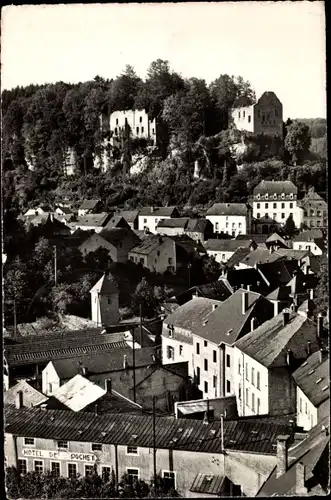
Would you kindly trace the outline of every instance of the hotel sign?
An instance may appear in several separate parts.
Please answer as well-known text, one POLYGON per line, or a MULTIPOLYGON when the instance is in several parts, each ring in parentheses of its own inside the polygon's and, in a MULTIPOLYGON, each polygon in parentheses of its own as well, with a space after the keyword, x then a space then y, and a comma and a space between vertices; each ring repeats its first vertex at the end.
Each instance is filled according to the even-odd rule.
POLYGON ((23 448, 22 453, 23 457, 28 457, 48 459, 63 460, 83 462, 91 462, 91 463, 95 462, 96 458, 95 454, 77 452, 59 451, 46 450, 27 448, 23 448))

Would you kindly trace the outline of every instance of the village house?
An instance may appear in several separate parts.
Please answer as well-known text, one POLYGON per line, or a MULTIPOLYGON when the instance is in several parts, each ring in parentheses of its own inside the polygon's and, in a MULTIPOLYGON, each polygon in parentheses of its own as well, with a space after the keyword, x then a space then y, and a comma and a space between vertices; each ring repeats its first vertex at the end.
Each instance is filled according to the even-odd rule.
POLYGON ((304 198, 298 202, 298 203, 303 210, 303 225, 308 228, 328 228, 328 211, 327 202, 317 193, 315 191, 314 186, 308 190, 308 193, 304 197, 304 198))
POLYGON ((157 231, 157 226, 160 221, 161 220, 179 217, 179 213, 177 208, 173 206, 168 207, 144 207, 139 210, 138 219, 138 230, 143 231, 145 230, 156 235, 157 231))
POLYGON ((320 256, 326 253, 327 249, 322 231, 318 230, 310 230, 306 231, 303 231, 293 238, 293 250, 308 250, 314 255, 320 256))
POLYGON ((139 210, 123 210, 114 213, 114 216, 123 217, 128 224, 131 229, 134 230, 138 229, 138 218, 139 210))
POLYGON ((317 425, 313 427, 301 441, 292 443, 289 433, 278 437, 277 446, 277 463, 274 469, 256 496, 261 498, 284 496, 282 497, 325 496, 329 493, 329 438, 329 415, 317 425))
POLYGON ((239 248, 245 248, 249 250, 249 251, 254 250, 258 247, 255 242, 251 240, 242 240, 244 241, 233 239, 209 239, 203 244, 206 250, 208 255, 214 257, 217 262, 222 263, 226 263, 233 255, 239 248))
POLYGON ((125 110, 121 111, 115 111, 110 114, 109 124, 111 132, 117 139, 124 130, 127 125, 133 138, 142 138, 147 140, 151 140, 156 145, 156 135, 157 131, 156 126, 156 119, 150 120, 148 114, 145 110, 125 110))
POLYGON ((11 404, 15 405, 18 397, 22 398, 22 405, 28 407, 37 406, 47 401, 48 397, 44 394, 39 391, 35 388, 29 383, 25 380, 22 380, 17 383, 4 392, 3 397, 3 404, 11 404))
MULTIPOLYGON (((7 465, 16 467, 22 474, 32 471, 41 472, 48 470, 65 477, 86 476, 92 473, 96 464, 98 474, 108 478, 113 470, 117 484, 125 473, 131 480, 140 479, 149 483, 154 474, 153 431, 153 417, 149 415, 98 414, 83 412, 22 408, 19 403, 17 407, 8 404, 5 409, 6 420, 4 454, 7 465)), ((224 420, 223 426, 217 421, 210 423, 187 419, 171 419, 157 416, 155 420, 156 473, 162 476, 169 487, 175 488, 181 496, 193 496, 191 490, 200 496, 208 496, 209 482, 220 476, 218 494, 253 496, 259 491, 277 464, 276 448, 277 436, 289 434, 289 424, 257 422, 245 419, 224 420), (226 485, 228 489, 220 489, 226 485)))
POLYGON ((270 91, 266 91, 261 96, 256 103, 251 105, 247 103, 247 99, 243 98, 239 98, 234 108, 230 112, 233 124, 238 130, 248 131, 256 135, 263 134, 273 136, 283 137, 283 108, 282 104, 274 92, 270 91))
POLYGON ((251 231, 251 222, 252 210, 250 206, 244 203, 216 203, 206 212, 206 217, 213 225, 214 233, 223 233, 231 235, 235 237, 240 234, 244 234, 251 231))
POLYGON ((96 232, 101 232, 105 227, 111 216, 112 215, 105 212, 97 214, 92 214, 92 213, 77 217, 77 221, 72 223, 74 230, 80 229, 86 231, 94 230, 96 232))
POLYGON ((207 239, 211 237, 213 233, 213 227, 210 221, 206 219, 191 219, 187 217, 180 218, 176 218, 166 219, 160 220, 157 226, 156 230, 158 234, 172 236, 185 235, 189 237, 198 242, 203 242, 207 239))
POLYGON ((290 181, 265 181, 263 180, 254 188, 252 201, 255 232, 268 234, 277 228, 277 224, 283 226, 291 214, 296 227, 300 228, 303 218, 303 210, 297 205, 297 187, 290 181))
POLYGON ((189 218, 181 217, 183 218, 178 218, 164 219, 159 221, 156 230, 158 234, 170 236, 176 236, 185 234, 185 229, 188 223, 189 218))
POLYGON ((106 229, 125 228, 129 228, 129 224, 127 222, 122 216, 116 215, 114 214, 109 220, 106 225, 105 228, 106 229))
POLYGON ((235 343, 233 366, 234 388, 237 399, 238 412, 240 416, 259 415, 274 415, 289 414, 295 415, 296 409, 296 390, 292 374, 309 355, 319 349, 322 340, 316 324, 306 316, 284 309, 282 312, 253 330, 235 343))
POLYGON ((101 204, 100 200, 84 200, 82 204, 80 206, 78 210, 78 216, 80 217, 84 216, 88 214, 96 213, 96 212, 99 208, 101 204))
POLYGON ((107 250, 110 257, 113 262, 126 263, 128 260, 128 255, 130 250, 140 243, 140 239, 136 235, 129 227, 125 228, 104 229, 99 233, 92 233, 87 239, 83 241, 79 247, 79 249, 85 257, 90 252, 94 252, 99 248, 103 248, 107 250))
POLYGON ((291 241, 287 240, 276 232, 275 232, 268 237, 265 242, 265 245, 268 249, 277 250, 280 248, 291 248, 291 241))
POLYGON ((48 214, 53 211, 52 210, 50 206, 46 205, 39 205, 39 206, 32 208, 28 209, 23 215, 23 217, 33 217, 39 215, 43 215, 48 214))
POLYGON ((234 387, 232 371, 233 361, 233 345, 236 340, 273 315, 273 307, 271 303, 260 295, 249 291, 240 289, 223 302, 196 297, 179 308, 164 320, 162 335, 162 356, 163 364, 177 362, 182 359, 189 362, 189 375, 194 378, 198 387, 203 393, 203 398, 223 397, 234 394, 234 387))
POLYGON ((307 359, 293 374, 293 378, 295 382, 297 394, 296 399, 296 405, 297 425, 307 432, 323 419, 330 414, 330 394, 329 355, 328 350, 320 350, 311 355, 307 359))
POLYGON ((133 248, 129 251, 129 260, 137 264, 139 264, 153 272, 164 274, 167 271, 174 273, 176 272, 176 247, 175 243, 171 238, 158 235, 151 235, 144 240, 137 246, 133 248))

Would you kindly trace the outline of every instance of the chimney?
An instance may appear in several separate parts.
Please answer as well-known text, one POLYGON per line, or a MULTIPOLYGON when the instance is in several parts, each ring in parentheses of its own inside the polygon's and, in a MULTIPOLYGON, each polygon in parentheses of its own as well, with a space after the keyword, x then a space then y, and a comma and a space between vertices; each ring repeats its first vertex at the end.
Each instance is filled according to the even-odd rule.
POLYGON ((242 294, 242 314, 245 315, 247 311, 248 307, 248 294, 245 290, 242 294))
POLYGON ((274 250, 273 246, 271 245, 269 249, 269 253, 272 254, 274 250))
POLYGON ((310 356, 312 352, 311 347, 311 343, 309 340, 307 343, 307 355, 310 356))
POLYGON ((83 364, 81 367, 83 377, 84 376, 86 376, 87 372, 87 370, 85 366, 83 364))
POLYGON ((212 310, 215 311, 218 306, 218 304, 213 304, 212 306, 212 310))
POLYGON ((106 379, 105 382, 105 389, 108 394, 111 394, 112 392, 112 383, 111 379, 106 379))
POLYGON ((306 469, 305 465, 301 462, 296 463, 296 473, 295 490, 295 494, 299 496, 305 496, 307 493, 307 489, 305 486, 305 475, 306 469))
POLYGON ((277 438, 277 468, 276 475, 278 479, 281 476, 286 473, 288 466, 288 442, 291 436, 287 435, 279 435, 277 438))
POLYGON ((273 302, 274 306, 274 316, 277 316, 279 312, 279 304, 277 300, 273 302))
POLYGON ((23 408, 23 391, 18 391, 16 395, 15 401, 15 405, 17 409, 19 409, 23 408))
POLYGON ((124 355, 123 360, 123 369, 127 369, 128 368, 127 355, 124 355))
POLYGON ((290 313, 288 309, 284 309, 283 312, 283 326, 286 326, 289 322, 290 317, 290 313))
POLYGON ((304 274, 307 275, 309 274, 309 271, 310 267, 307 263, 304 267, 304 274))
POLYGON ((291 349, 288 349, 286 356, 286 362, 289 367, 291 367, 293 358, 293 353, 291 349))
POLYGON ((257 326, 257 322, 255 317, 254 316, 251 320, 251 331, 255 330, 257 326))
POLYGON ((247 291, 250 291, 251 289, 251 285, 248 284, 247 287, 247 291))
POLYGON ((320 314, 318 314, 317 321, 317 338, 320 339, 323 335, 323 316, 320 314))
POLYGON ((152 205, 150 208, 151 213, 155 212, 154 211, 154 207, 152 205))
POLYGON ((314 290, 312 289, 310 289, 310 297, 309 297, 312 301, 314 298, 314 290))
POLYGON ((325 349, 320 349, 319 352, 319 362, 322 363, 328 358, 328 351, 325 349))

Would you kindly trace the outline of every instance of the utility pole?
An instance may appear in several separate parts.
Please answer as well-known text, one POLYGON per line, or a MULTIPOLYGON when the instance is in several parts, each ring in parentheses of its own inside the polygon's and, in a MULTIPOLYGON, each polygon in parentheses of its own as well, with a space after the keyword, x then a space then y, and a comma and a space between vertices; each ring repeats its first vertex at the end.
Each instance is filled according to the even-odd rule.
POLYGON ((225 415, 221 414, 221 452, 224 452, 224 416, 225 415))
POLYGON ((13 304, 14 320, 14 338, 18 337, 17 336, 17 324, 16 307, 16 297, 14 296, 13 304))
POLYGON ((142 303, 140 302, 139 306, 140 322, 140 341, 141 349, 143 346, 143 339, 142 322, 143 321, 142 314, 142 303))
POLYGON ((57 249, 55 244, 54 246, 54 277, 55 285, 57 285, 57 249))
POLYGON ((133 346, 133 399, 136 404, 136 378, 135 367, 136 369, 135 362, 135 341, 134 330, 132 330, 133 346))
POLYGON ((154 494, 156 498, 157 496, 157 486, 156 457, 156 417, 155 412, 156 414, 155 407, 155 396, 153 396, 153 460, 154 480, 154 494))
POLYGON ((191 286, 191 272, 192 264, 190 262, 187 264, 188 272, 188 288, 192 287, 191 286))

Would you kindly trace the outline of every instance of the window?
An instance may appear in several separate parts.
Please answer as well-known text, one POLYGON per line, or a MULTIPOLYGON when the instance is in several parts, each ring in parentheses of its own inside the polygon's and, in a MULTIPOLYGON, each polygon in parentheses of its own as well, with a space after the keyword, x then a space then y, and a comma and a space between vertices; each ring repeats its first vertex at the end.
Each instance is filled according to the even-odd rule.
POLYGON ((85 476, 88 476, 93 475, 93 465, 85 465, 85 476))
POLYGON ((216 363, 217 361, 217 353, 214 349, 213 351, 213 362, 216 363))
POLYGON ((206 340, 204 340, 204 347, 207 347, 208 344, 206 340))
POLYGON ((208 383, 206 380, 204 383, 204 392, 207 393, 208 393, 208 383))
POLYGON ((305 414, 307 414, 308 407, 307 406, 307 401, 305 404, 305 414))
POLYGON ((60 476, 60 462, 51 462, 51 472, 53 476, 58 477, 60 476))
POLYGON ((293 213, 291 211, 289 215, 290 216, 293 218, 293 213))
POLYGON ((140 123, 142 123, 142 119, 141 115, 139 119, 140 123))
POLYGON ((268 209, 268 203, 265 203, 265 209, 268 209))
POLYGON ((314 227, 314 221, 310 221, 310 227, 314 227))
POLYGON ((141 132, 144 133, 144 127, 141 127, 141 132))
POLYGON ((273 219, 276 219, 277 215, 276 213, 273 213, 273 219))
POLYGON ((294 208, 293 207, 293 203, 291 201, 289 205, 290 209, 294 208))
POLYGON ((108 305, 112 304, 111 303, 111 299, 109 297, 108 299, 108 305))
POLYGON ((61 440, 60 439, 57 443, 58 448, 67 449, 68 449, 68 441, 61 440))
POLYGON ((251 115, 248 115, 248 123, 252 122, 251 121, 251 115))
POLYGON ((310 250, 310 245, 306 245, 306 250, 310 250))
POLYGON ((243 118, 245 118, 245 111, 243 111, 243 118))
POLYGON ((303 249, 302 248, 302 245, 299 244, 299 250, 303 249))
POLYGON ((241 399, 241 384, 239 384, 238 387, 238 398, 241 399))
POLYGON ((267 212, 266 214, 265 212, 265 218, 268 218, 269 217, 267 212))
POLYGON ((197 385, 200 385, 200 367, 197 367, 196 377, 197 381, 196 380, 197 385))
POLYGON ((225 254, 222 254, 222 259, 224 262, 226 258, 225 254))
POLYGON ((27 460, 25 459, 19 459, 18 462, 18 469, 21 474, 26 474, 27 472, 27 460))
POLYGON ((138 447, 136 446, 127 446, 127 455, 138 455, 138 447))
POLYGON ((317 221, 317 226, 320 227, 321 225, 321 221, 317 221))
POLYGON ((281 208, 284 209, 285 207, 285 203, 281 203, 281 208))
POLYGON ((52 383, 49 383, 48 392, 51 393, 52 391, 52 383))
POLYGON ((103 466, 102 469, 102 479, 106 481, 110 480, 111 468, 107 466, 103 466))
POLYGON ((199 356, 200 352, 200 345, 197 341, 196 346, 196 354, 198 354, 199 356))
POLYGON ((238 374, 241 374, 241 361, 242 360, 238 359, 238 374))
POLYGON ((260 414, 260 400, 261 399, 257 398, 257 412, 255 413, 260 414))
POLYGON ((152 128, 152 134, 155 135, 155 130, 156 129, 152 128))
POLYGON ((240 228, 242 227, 242 223, 240 221, 238 224, 239 229, 240 228))
POLYGON ((230 356, 228 353, 226 356, 226 366, 229 367, 230 367, 230 356))
POLYGON ((256 386, 259 391, 260 389, 260 372, 257 371, 256 376, 257 374, 256 386))
POLYGON ((245 373, 246 377, 245 377, 247 381, 249 380, 248 375, 248 363, 246 363, 245 366, 245 373))
POLYGON ((260 213, 257 213, 257 217, 259 220, 260 216, 260 213))
POLYGON ((116 125, 118 125, 118 117, 116 120, 116 125))
POLYGON ((41 460, 34 460, 34 468, 35 472, 36 472, 40 474, 44 473, 43 472, 43 461, 41 460))
POLYGON ((293 199, 293 193, 290 193, 290 199, 293 199))
POLYGON ((217 221, 215 224, 215 228, 218 229, 219 228, 219 224, 217 221))
POLYGON ((118 130, 116 126, 114 130, 115 135, 118 135, 118 130))
POLYGON ((216 388, 217 384, 217 377, 215 374, 213 377, 213 388, 216 388))
POLYGON ((76 477, 77 473, 77 465, 74 463, 69 463, 68 466, 68 476, 69 478, 74 477, 76 477))
POLYGON ((158 249, 157 254, 158 258, 160 255, 160 251, 158 249))
POLYGON ((226 389, 227 393, 230 393, 231 391, 231 383, 228 379, 226 382, 226 389))
POLYGON ((166 491, 168 491, 171 489, 175 489, 176 485, 175 478, 175 472, 169 471, 163 471, 163 476, 165 488, 166 491))
POLYGON ((238 117, 240 120, 241 117, 240 110, 238 113, 238 117))
POLYGON ((92 451, 102 451, 102 444, 98 443, 92 443, 92 448, 91 446, 92 451))
POLYGON ((208 360, 206 359, 204 359, 204 370, 207 371, 208 371, 208 360))
POLYGON ((245 392, 246 402, 246 406, 249 407, 249 391, 247 387, 245 392))
POLYGON ((172 264, 172 258, 168 258, 168 264, 172 264))
POLYGON ((232 226, 232 228, 235 227, 235 223, 233 221, 232 226))
POLYGON ((285 219, 285 213, 282 213, 281 216, 282 219, 285 219))
POLYGON ((144 258, 140 258, 139 261, 141 264, 144 264, 144 258))
POLYGON ((273 203, 273 208, 276 209, 277 207, 277 203, 273 203))
POLYGON ((139 127, 136 127, 136 134, 139 135, 139 127))
POLYGON ((254 413, 255 411, 255 395, 256 394, 252 393, 252 406, 251 408, 254 413))
POLYGON ((257 208, 260 209, 260 203, 257 203, 257 208))
POLYGON ((254 382, 255 377, 254 376, 255 374, 254 373, 255 371, 253 367, 252 366, 251 373, 251 382, 253 386, 255 385, 254 382))
POLYGON ((319 209, 317 212, 317 216, 320 217, 322 216, 322 213, 319 209))
POLYGON ((127 469, 127 473, 129 482, 130 483, 132 484, 133 482, 138 481, 139 477, 139 470, 137 469, 127 469))
POLYGON ((260 194, 257 194, 257 199, 260 199, 260 194))
POLYGON ((179 348, 179 355, 182 355, 183 353, 183 345, 180 345, 179 348))
POLYGON ((174 348, 171 346, 167 346, 167 358, 170 359, 174 359, 174 348))
POLYGON ((27 446, 35 446, 35 439, 33 438, 24 438, 24 445, 27 446))
POLYGON ((147 223, 147 219, 145 217, 144 222, 145 223, 147 223))

